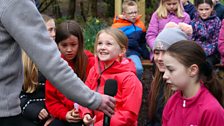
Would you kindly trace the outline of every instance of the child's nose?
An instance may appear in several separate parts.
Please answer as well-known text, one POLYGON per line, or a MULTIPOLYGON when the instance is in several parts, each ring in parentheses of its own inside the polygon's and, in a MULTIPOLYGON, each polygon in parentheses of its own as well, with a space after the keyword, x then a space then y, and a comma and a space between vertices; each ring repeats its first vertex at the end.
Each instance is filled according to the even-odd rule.
POLYGON ((163 77, 164 80, 167 80, 168 79, 167 72, 165 70, 163 77))

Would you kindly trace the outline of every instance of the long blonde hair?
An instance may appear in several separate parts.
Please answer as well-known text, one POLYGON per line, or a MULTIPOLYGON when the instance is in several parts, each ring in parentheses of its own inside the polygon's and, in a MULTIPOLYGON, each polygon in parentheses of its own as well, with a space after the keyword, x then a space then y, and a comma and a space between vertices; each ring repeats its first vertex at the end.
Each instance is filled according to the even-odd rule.
POLYGON ((36 66, 33 62, 23 50, 22 53, 22 59, 24 70, 24 78, 23 91, 27 93, 33 93, 36 89, 38 85, 38 70, 36 66))
MULTIPOLYGON (((168 14, 168 12, 166 8, 164 3, 170 0, 160 0, 159 6, 157 10, 156 11, 158 17, 161 18, 167 18, 168 14)), ((176 16, 179 18, 183 18, 184 16, 184 10, 183 6, 181 2, 181 0, 178 0, 178 7, 176 12, 176 16)))

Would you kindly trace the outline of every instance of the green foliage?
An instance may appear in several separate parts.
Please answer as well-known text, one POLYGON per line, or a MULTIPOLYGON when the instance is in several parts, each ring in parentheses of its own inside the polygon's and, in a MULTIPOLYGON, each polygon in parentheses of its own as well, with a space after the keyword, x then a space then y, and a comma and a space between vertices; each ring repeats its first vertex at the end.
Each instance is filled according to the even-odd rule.
POLYGON ((95 18, 89 18, 83 28, 84 39, 85 43, 85 49, 90 50, 92 52, 94 51, 94 47, 95 37, 98 32, 102 29, 108 26, 107 23, 102 21, 102 20, 95 18))
POLYGON ((69 20, 69 17, 65 16, 64 16, 60 18, 58 18, 55 20, 56 24, 59 24, 67 20, 69 20))

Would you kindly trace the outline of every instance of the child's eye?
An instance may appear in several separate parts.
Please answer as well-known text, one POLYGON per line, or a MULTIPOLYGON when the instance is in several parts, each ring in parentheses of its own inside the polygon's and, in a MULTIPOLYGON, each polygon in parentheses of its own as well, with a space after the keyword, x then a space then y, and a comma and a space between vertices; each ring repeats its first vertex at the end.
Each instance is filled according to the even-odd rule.
POLYGON ((107 45, 112 45, 112 43, 108 42, 107 45))
POLYGON ((102 43, 103 42, 98 42, 98 45, 101 45, 102 43))

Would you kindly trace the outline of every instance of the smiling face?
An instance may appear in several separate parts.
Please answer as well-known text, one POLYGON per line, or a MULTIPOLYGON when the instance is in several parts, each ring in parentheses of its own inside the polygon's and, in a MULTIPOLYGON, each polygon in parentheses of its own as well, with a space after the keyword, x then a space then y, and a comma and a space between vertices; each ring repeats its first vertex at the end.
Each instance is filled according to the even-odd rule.
POLYGON ((51 20, 47 21, 45 24, 49 33, 50 37, 54 40, 55 40, 56 30, 55 22, 52 18, 51 20))
POLYGON ((65 58, 65 59, 69 61, 75 58, 77 54, 79 45, 79 42, 77 37, 73 35, 70 36, 70 37, 58 43, 58 47, 60 51, 65 58))
POLYGON ((165 53, 163 57, 164 63, 166 67, 165 72, 163 76, 163 77, 166 81, 166 83, 170 86, 171 90, 177 91, 175 90, 181 90, 185 89, 190 82, 191 78, 189 74, 189 70, 175 58, 170 55, 168 54, 170 53, 165 53))
POLYGON ((210 17, 213 10, 213 7, 206 3, 201 3, 203 4, 199 4, 197 8, 197 12, 198 10, 199 15, 202 19, 206 19, 210 17))
POLYGON ((164 72, 165 70, 165 68, 163 58, 165 51, 163 50, 159 50, 155 49, 154 52, 154 61, 156 65, 160 72, 164 72))
POLYGON ((164 4, 167 10, 171 13, 175 12, 177 9, 179 4, 178 0, 167 0, 169 1, 165 1, 164 4))
POLYGON ((110 35, 104 32, 102 32, 98 37, 97 43, 96 46, 96 53, 100 61, 104 62, 106 66, 110 65, 112 63, 120 57, 122 57, 124 55, 125 51, 121 49, 121 48, 114 38, 110 35))

